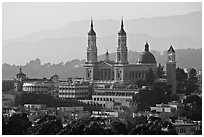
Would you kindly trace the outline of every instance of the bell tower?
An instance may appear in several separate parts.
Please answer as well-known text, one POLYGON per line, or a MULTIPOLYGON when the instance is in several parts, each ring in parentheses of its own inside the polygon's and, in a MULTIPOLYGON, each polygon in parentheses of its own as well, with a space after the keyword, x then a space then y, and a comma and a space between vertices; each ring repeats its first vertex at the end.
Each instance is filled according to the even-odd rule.
POLYGON ((98 76, 97 71, 97 64, 98 62, 97 57, 97 53, 96 38, 96 34, 93 28, 93 21, 91 18, 91 27, 89 32, 88 33, 88 40, 87 53, 87 57, 84 67, 85 65, 85 79, 88 80, 93 83, 94 81, 95 80, 96 80, 98 76))
POLYGON ((121 21, 121 28, 119 32, 118 33, 118 44, 116 54, 116 63, 119 64, 128 64, 128 59, 127 55, 128 57, 127 52, 128 52, 127 45, 127 39, 125 29, 124 31, 123 18, 121 21))
POLYGON ((93 28, 93 21, 91 18, 91 27, 89 32, 88 33, 88 41, 87 54, 87 58, 86 62, 89 63, 96 63, 97 61, 97 53, 96 38, 96 34, 93 28))
POLYGON ((166 67, 167 83, 169 85, 172 87, 172 94, 176 94, 176 62, 175 55, 175 51, 171 45, 169 49, 167 52, 167 58, 166 67))

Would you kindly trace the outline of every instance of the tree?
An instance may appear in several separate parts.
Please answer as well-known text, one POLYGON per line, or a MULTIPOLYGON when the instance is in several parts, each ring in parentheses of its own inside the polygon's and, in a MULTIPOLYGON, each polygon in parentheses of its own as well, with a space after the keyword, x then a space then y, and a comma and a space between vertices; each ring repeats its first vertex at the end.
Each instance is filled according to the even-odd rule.
POLYGON ((187 73, 184 72, 184 70, 178 67, 176 70, 176 78, 177 82, 181 83, 185 83, 187 79, 187 73))
POLYGON ((177 89, 181 91, 184 91, 186 85, 187 79, 187 73, 184 72, 184 70, 178 67, 176 70, 176 75, 177 85, 177 89))
POLYGON ((189 78, 196 77, 197 72, 195 72, 197 71, 193 68, 192 67, 189 73, 189 78))
POLYGON ((136 84, 140 89, 143 85, 144 86, 148 83, 144 80, 138 80, 136 83, 136 84))
POLYGON ((161 78, 164 74, 164 66, 161 66, 160 62, 157 68, 157 74, 158 78, 161 78))
POLYGON ((155 77, 154 72, 151 67, 148 72, 146 74, 146 81, 148 85, 153 85, 154 81, 155 83, 155 77))
POLYGON ((198 97, 200 96, 194 95, 190 95, 192 96, 188 96, 184 102, 184 106, 185 106, 184 108, 185 112, 184 110, 184 115, 188 117, 190 119, 198 121, 198 120, 202 120, 202 98, 198 97))
POLYGON ((3 126, 3 130, 2 130, 4 135, 25 135, 27 131, 28 128, 31 127, 31 123, 27 117, 27 114, 25 113, 21 113, 23 114, 15 114, 10 117, 7 124, 3 126))
POLYGON ((189 73, 189 77, 187 81, 186 90, 186 94, 189 95, 194 92, 198 91, 198 80, 196 76, 196 74, 197 74, 195 69, 193 68, 192 68, 189 73))

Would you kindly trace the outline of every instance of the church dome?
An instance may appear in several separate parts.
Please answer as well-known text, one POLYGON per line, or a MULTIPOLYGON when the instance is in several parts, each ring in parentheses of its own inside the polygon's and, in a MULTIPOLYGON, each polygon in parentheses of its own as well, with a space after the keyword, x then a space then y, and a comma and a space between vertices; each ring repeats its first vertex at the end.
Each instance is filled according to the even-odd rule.
POLYGON ((147 42, 145 45, 145 50, 140 56, 138 60, 138 63, 142 63, 143 65, 143 63, 148 64, 156 63, 156 60, 154 56, 150 51, 149 53, 149 46, 147 42))
POLYGON ((25 77, 27 76, 23 73, 21 68, 20 67, 20 72, 15 75, 18 77, 25 77))

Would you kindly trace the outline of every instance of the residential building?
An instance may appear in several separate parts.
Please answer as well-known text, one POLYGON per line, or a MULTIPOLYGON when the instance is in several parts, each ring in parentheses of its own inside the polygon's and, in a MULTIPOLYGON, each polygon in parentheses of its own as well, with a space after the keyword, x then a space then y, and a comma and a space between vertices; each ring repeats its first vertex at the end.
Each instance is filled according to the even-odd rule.
POLYGON ((175 129, 179 136, 180 135, 191 135, 196 134, 194 133, 198 130, 200 130, 200 126, 198 124, 186 122, 182 120, 176 120, 175 123, 172 123, 175 128, 175 129))

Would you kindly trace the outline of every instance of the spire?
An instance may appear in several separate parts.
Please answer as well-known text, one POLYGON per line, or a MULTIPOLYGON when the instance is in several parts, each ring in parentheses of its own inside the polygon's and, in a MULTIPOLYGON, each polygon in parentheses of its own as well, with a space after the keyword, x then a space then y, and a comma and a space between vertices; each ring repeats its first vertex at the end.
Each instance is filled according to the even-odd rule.
POLYGON ((96 34, 93 28, 93 20, 91 16, 91 27, 89 33, 88 31, 88 35, 96 35, 96 34))
POLYGON ((93 21, 91 16, 91 29, 93 29, 93 21))
POLYGON ((169 49, 168 48, 168 53, 174 53, 175 51, 172 45, 171 45, 169 49))
POLYGON ((121 24, 121 28, 122 30, 124 25, 123 24, 123 17, 122 15, 121 24))
POLYGON ((145 51, 149 52, 147 51, 149 51, 149 47, 148 42, 146 42, 145 47, 145 51))
POLYGON ((121 28, 119 32, 118 31, 118 35, 126 35, 126 32, 124 30, 123 18, 122 16, 121 23, 121 28))
POLYGON ((20 66, 20 73, 22 73, 22 68, 20 66))
POLYGON ((110 54, 108 52, 108 50, 107 48, 106 54, 110 54))
POLYGON ((109 61, 109 55, 108 50, 107 48, 106 54, 105 61, 109 61))

